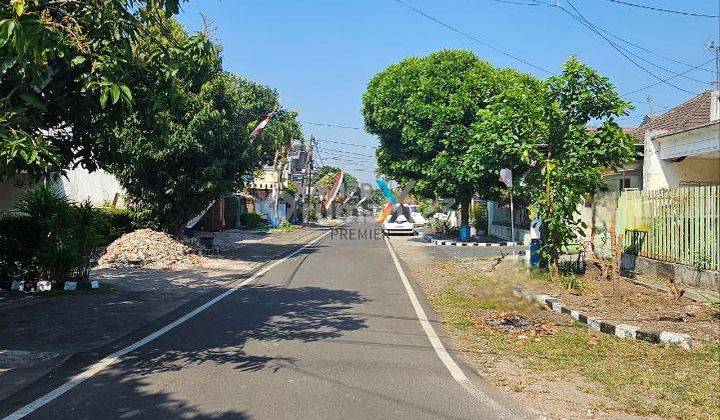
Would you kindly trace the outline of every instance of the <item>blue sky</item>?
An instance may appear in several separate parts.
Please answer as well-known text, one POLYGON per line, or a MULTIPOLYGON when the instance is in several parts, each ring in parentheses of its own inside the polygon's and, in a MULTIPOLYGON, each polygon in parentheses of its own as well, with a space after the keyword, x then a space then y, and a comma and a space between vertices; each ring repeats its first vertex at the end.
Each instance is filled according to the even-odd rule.
MULTIPOLYGON (((408 56, 423 55, 442 49, 468 49, 497 66, 510 66, 545 78, 546 74, 464 37, 422 16, 393 0, 308 0, 300 1, 192 0, 184 4, 180 19, 190 30, 202 29, 201 13, 216 27, 215 38, 224 48, 224 65, 227 70, 274 87, 279 91, 284 106, 298 110, 302 121, 362 128, 361 97, 369 79, 376 73, 408 56)), ((426 13, 517 57, 557 73, 563 61, 573 54, 611 79, 622 94, 658 81, 622 56, 600 37, 556 7, 509 4, 503 1, 526 3, 535 0, 401 0, 426 13)), ((719 19, 690 17, 629 7, 606 0, 571 0, 573 5, 593 24, 643 47, 675 60, 697 65, 714 57, 704 44, 720 37, 719 19)), ((372 180, 373 149, 326 142, 333 141, 375 146, 378 140, 361 130, 318 126, 305 123, 304 131, 321 139, 320 146, 325 163, 343 166, 364 181, 372 180)), ((635 127, 649 110, 646 98, 651 94, 655 113, 682 102, 694 95, 663 84, 630 96, 638 108, 622 124, 635 127)), ((626 0, 634 3, 718 15, 720 2, 716 0, 626 0)), ((690 68, 636 49, 611 38, 646 60, 676 72, 682 72, 690 68)), ((669 81, 684 90, 696 93, 712 86, 678 77, 669 81)), ((686 76, 706 82, 714 81, 714 73, 695 69, 686 76)), ((664 79, 673 75, 631 55, 634 60, 664 79)), ((568 0, 559 0, 560 5, 572 11, 568 0)), ((704 67, 714 70, 713 61, 704 67)), ((553 3, 557 0, 537 0, 553 3)))

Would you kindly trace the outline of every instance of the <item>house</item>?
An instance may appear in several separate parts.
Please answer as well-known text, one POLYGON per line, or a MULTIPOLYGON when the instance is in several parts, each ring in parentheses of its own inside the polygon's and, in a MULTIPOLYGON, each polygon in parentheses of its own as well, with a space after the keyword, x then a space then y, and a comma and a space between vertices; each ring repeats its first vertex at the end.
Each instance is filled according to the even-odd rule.
MULTIPOLYGON (((613 169, 608 168, 605 173, 606 183, 606 191, 618 193, 627 190, 639 190, 643 189, 644 183, 643 173, 644 145, 642 140, 635 139, 635 149, 637 156, 633 162, 626 164, 621 167, 613 169)), ((637 129, 628 127, 622 127, 623 132, 633 137, 637 129)), ((588 130, 592 131, 595 128, 589 127, 588 130)))
POLYGON ((720 98, 717 91, 706 91, 658 116, 647 116, 639 127, 634 131, 633 136, 644 144, 643 174, 643 189, 652 190, 691 186, 720 185, 720 98))
MULTIPOLYGON (((286 189, 291 182, 299 187, 304 185, 310 160, 308 150, 302 142, 294 141, 290 149, 287 163, 282 169, 280 175, 272 166, 267 166, 253 176, 251 182, 249 182, 246 194, 253 197, 254 205, 254 211, 267 220, 285 220, 291 216, 288 212, 289 207, 298 208, 290 203, 285 203, 280 195, 281 204, 276 218, 275 211, 275 192, 281 182, 281 189, 286 189)), ((304 188, 298 188, 300 194, 296 194, 296 201, 301 198, 304 188)))

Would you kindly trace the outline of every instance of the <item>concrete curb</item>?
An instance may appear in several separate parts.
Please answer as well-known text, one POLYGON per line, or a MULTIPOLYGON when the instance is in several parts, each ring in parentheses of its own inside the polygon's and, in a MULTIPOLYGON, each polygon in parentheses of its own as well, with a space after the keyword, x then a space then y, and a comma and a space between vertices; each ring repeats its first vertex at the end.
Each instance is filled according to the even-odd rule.
POLYGON ((692 338, 687 334, 668 332, 645 331, 635 326, 624 324, 612 324, 599 318, 589 316, 578 311, 570 309, 549 295, 543 294, 533 295, 525 292, 517 286, 515 290, 528 300, 535 301, 541 305, 555 312, 569 315, 574 319, 588 326, 588 329, 615 336, 625 339, 632 339, 645 341, 657 344, 662 343, 675 344, 685 349, 690 349, 692 346, 692 338))
POLYGON ((461 242, 457 241, 443 240, 435 239, 428 235, 424 235, 424 238, 429 242, 434 245, 445 246, 456 246, 479 247, 486 247, 509 246, 518 246, 523 244, 515 242, 461 242))

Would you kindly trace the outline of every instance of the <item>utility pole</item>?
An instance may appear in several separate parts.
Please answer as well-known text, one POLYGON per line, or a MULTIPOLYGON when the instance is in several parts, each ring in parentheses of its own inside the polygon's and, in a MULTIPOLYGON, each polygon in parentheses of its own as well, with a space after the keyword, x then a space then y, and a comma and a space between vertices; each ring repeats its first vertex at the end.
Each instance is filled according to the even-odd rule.
POLYGON ((305 207, 303 213, 303 221, 306 226, 309 222, 309 215, 310 207, 312 204, 311 198, 311 194, 313 171, 313 150, 315 139, 311 134, 309 142, 308 158, 308 162, 306 166, 306 173, 305 178, 306 182, 303 186, 306 190, 304 199, 305 203, 305 207))
POLYGON ((711 41, 706 44, 709 50, 714 51, 715 55, 715 61, 716 67, 715 74, 716 72, 715 90, 720 91, 720 41, 711 41))

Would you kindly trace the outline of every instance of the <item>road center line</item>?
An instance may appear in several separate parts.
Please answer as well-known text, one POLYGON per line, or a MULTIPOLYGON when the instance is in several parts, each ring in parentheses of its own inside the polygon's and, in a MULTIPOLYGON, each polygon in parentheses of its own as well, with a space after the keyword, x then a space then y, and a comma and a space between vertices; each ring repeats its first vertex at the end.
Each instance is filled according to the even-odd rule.
MULTIPOLYGON (((254 281, 273 268, 286 261, 330 234, 332 230, 328 231, 282 258, 259 270, 250 277, 190 312, 167 325, 122 349, 117 351, 95 363, 83 371, 71 377, 67 382, 12 413, 4 418, 4 420, 13 420, 20 419, 30 414, 76 387, 97 374, 122 360, 122 357, 159 337, 184 323, 248 284, 254 281)), ((353 220, 349 219, 346 223, 353 220)))
POLYGON ((472 383, 446 350, 430 322, 415 293, 387 237, 384 239, 398 273, 420 323, 438 357, 443 363, 455 380, 472 395, 482 403, 491 407, 498 412, 504 417, 509 417, 504 408, 493 399, 479 389, 472 383))

